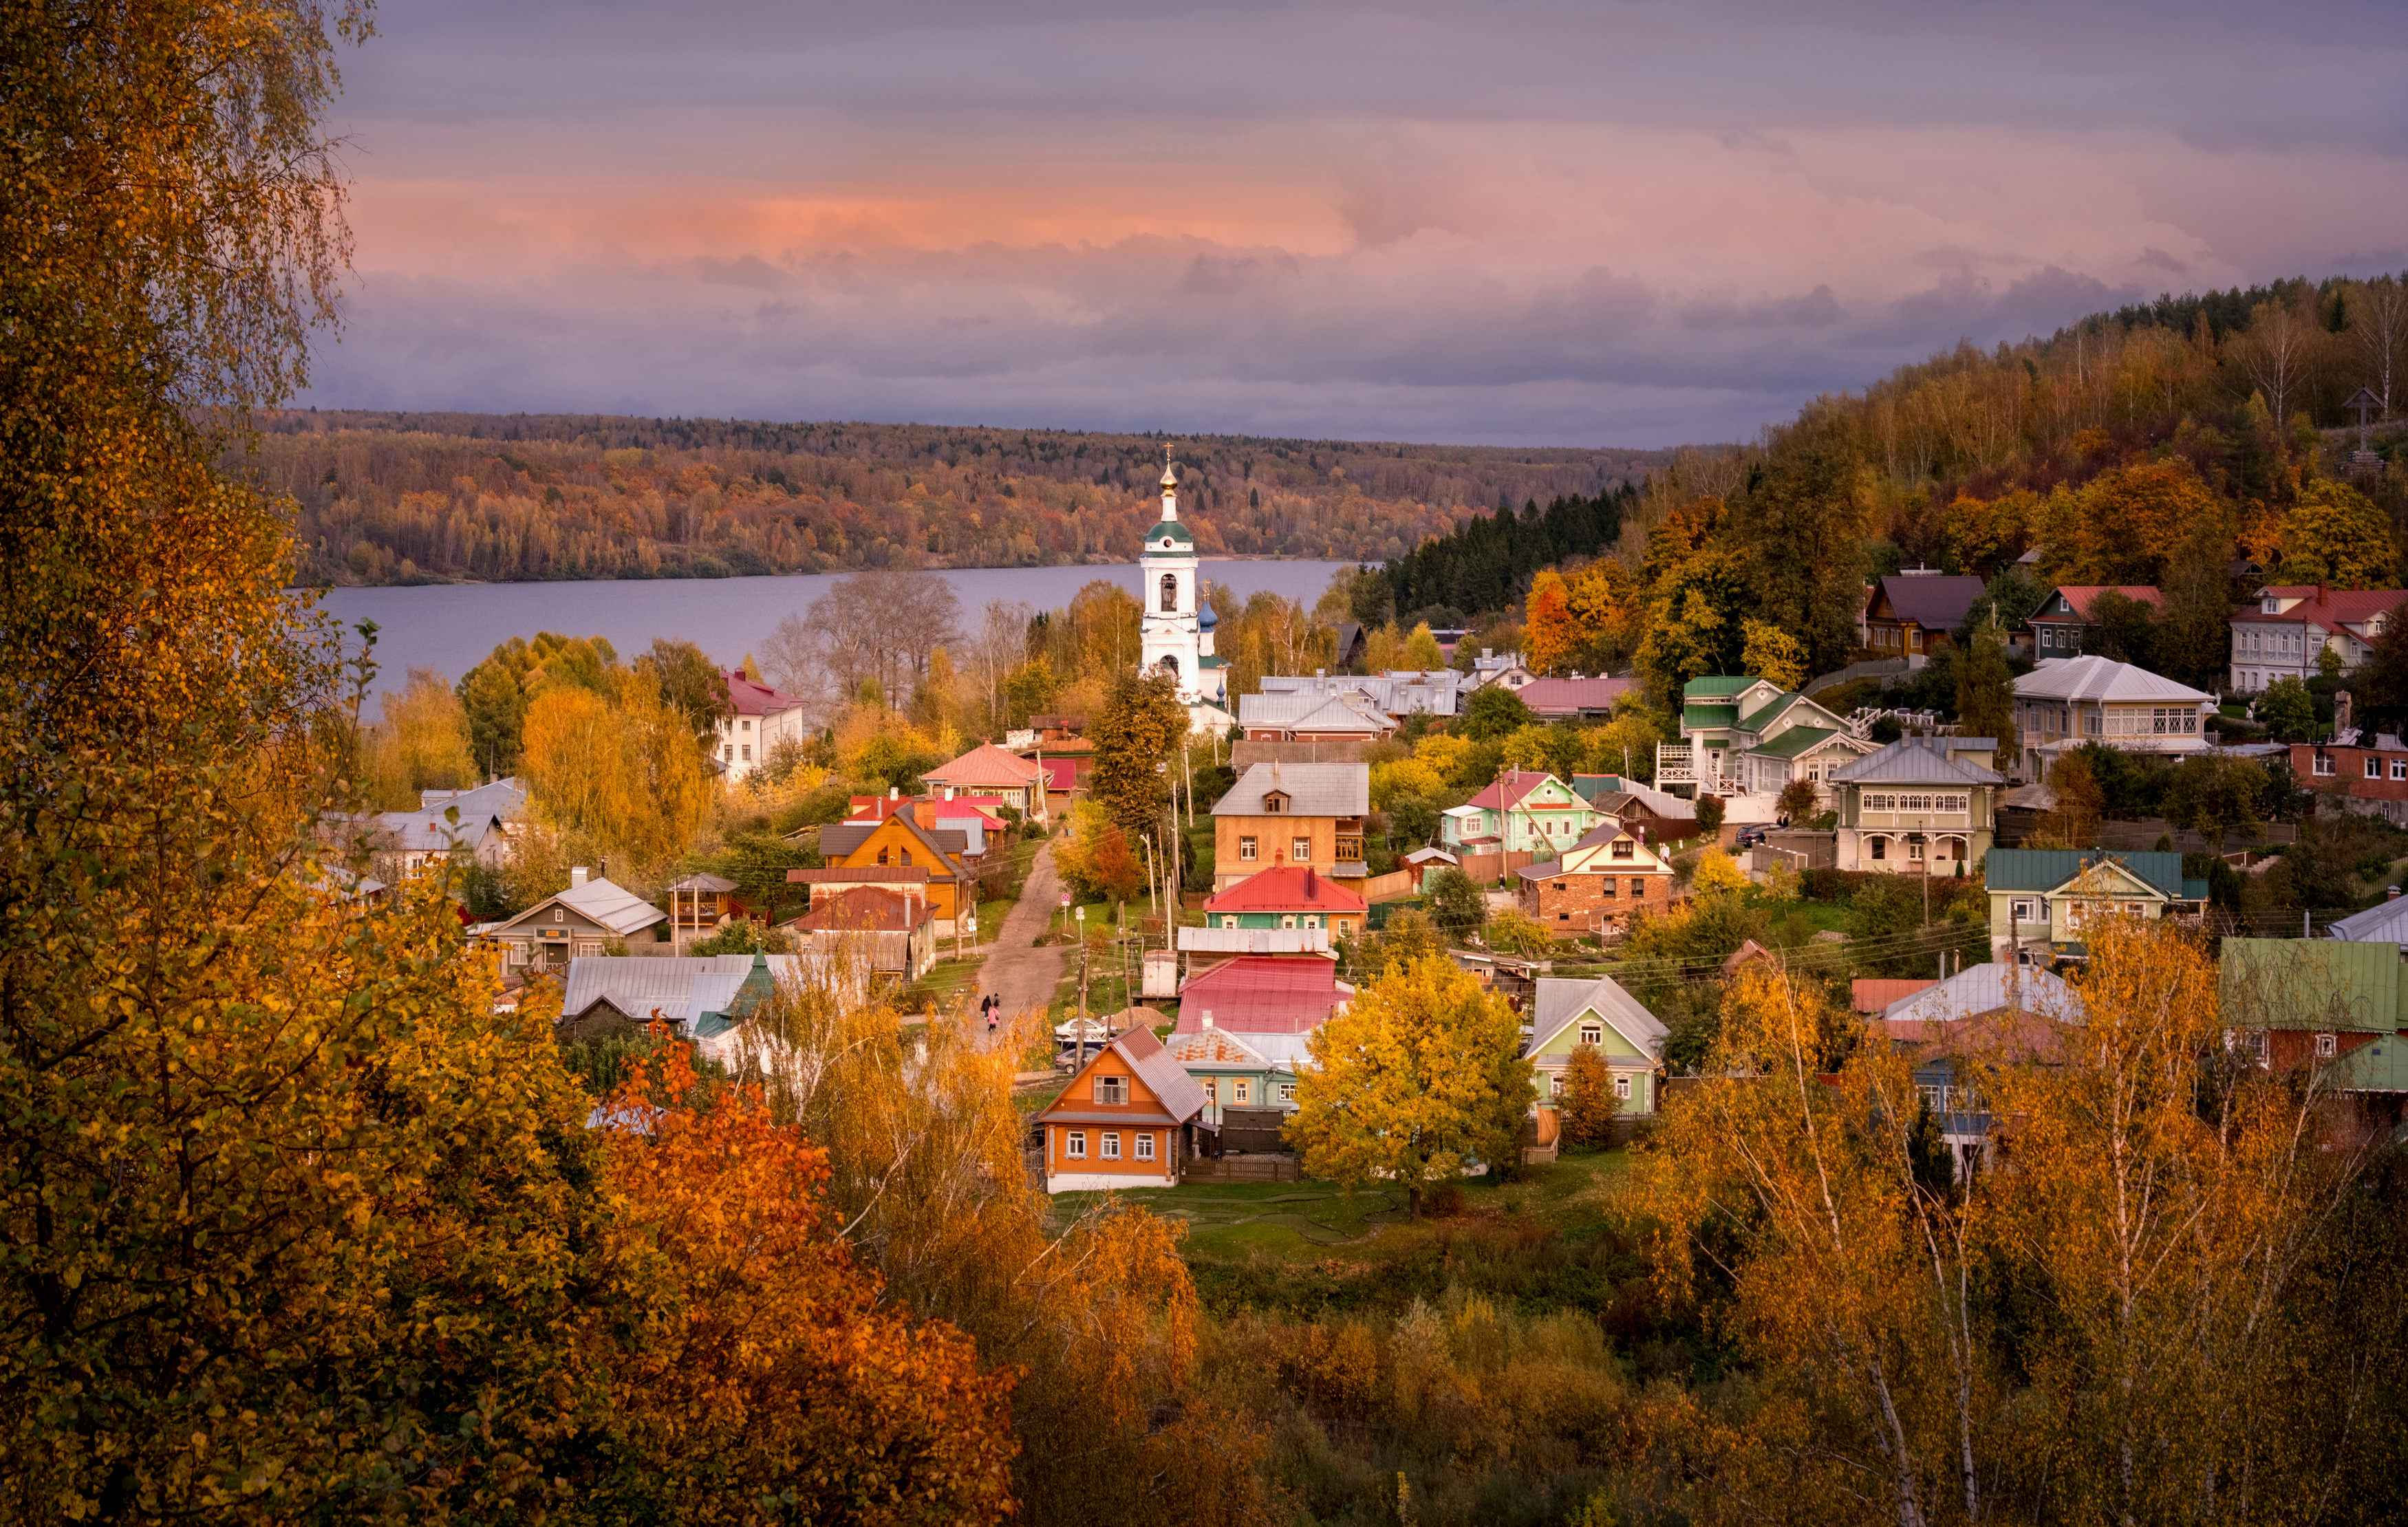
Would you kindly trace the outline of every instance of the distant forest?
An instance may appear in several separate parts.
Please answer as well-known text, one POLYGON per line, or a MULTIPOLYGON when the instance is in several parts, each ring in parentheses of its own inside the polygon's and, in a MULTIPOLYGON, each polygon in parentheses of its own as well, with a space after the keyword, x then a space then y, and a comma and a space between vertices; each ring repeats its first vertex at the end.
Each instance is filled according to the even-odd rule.
POLYGON ((1206 555, 1269 555, 1386 563, 1498 507, 1604 494, 1642 480, 1669 456, 1636 450, 1448 447, 1226 436, 1168 436, 907 425, 293 410, 271 417, 251 470, 298 503, 296 581, 309 585, 704 577, 895 569, 1133 562, 1144 526, 1155 518, 1165 443, 1182 466, 1182 506, 1206 555))

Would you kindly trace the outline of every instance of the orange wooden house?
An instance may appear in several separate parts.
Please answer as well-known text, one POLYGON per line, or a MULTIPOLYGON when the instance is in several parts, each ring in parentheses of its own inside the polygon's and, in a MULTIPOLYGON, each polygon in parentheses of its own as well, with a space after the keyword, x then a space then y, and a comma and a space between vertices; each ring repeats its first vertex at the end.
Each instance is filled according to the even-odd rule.
POLYGON ((830 824, 819 830, 824 869, 788 871, 788 881, 813 884, 814 910, 823 887, 848 889, 858 882, 840 872, 871 872, 881 880, 891 878, 886 872, 924 870, 927 904, 937 918, 936 934, 940 938, 954 937, 956 908, 966 908, 969 919, 962 932, 975 932, 975 875, 958 857, 967 848, 962 831, 924 827, 908 812, 888 816, 879 821, 830 824))
POLYGON ((1181 1177, 1183 1161, 1197 1150, 1195 1136, 1205 1103, 1202 1087, 1169 1054, 1150 1029, 1130 1029, 1105 1045, 1033 1122, 1041 1131, 1048 1192, 1176 1186, 1181 1177))

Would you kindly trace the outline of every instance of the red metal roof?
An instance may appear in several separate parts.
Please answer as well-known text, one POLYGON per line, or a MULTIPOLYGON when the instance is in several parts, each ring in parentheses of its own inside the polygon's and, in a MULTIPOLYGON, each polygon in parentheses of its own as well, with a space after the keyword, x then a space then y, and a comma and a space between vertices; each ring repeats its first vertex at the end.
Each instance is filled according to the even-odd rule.
POLYGON ((1852 983, 1852 1007, 1858 1012, 1879 1016, 1893 1003, 1929 989, 1939 984, 1935 978, 1856 978, 1852 983))
POLYGON ((1515 692, 1534 713, 1544 715, 1571 715, 1586 710, 1610 710, 1617 699, 1633 689, 1635 681, 1630 678, 1602 677, 1584 678, 1537 678, 1515 692))
POLYGON ((877 886, 861 885, 815 904, 811 911, 793 921, 792 926, 805 931, 907 932, 933 919, 934 913, 925 895, 910 895, 877 886))
POLYGON ((1336 980, 1336 962, 1321 957, 1242 956, 1191 978, 1181 991, 1177 1033, 1199 1032, 1204 1012, 1211 1012, 1215 1026, 1238 1033, 1303 1034, 1322 1024, 1339 1004, 1352 994, 1336 980))
POLYGON ((2064 596, 2072 607, 2071 612, 2056 612, 2045 601, 2042 609, 2028 619, 2036 621, 2082 622, 2089 619, 2091 603, 2102 592, 2113 592, 2154 608, 2161 607, 2162 597, 2159 590, 2153 586, 2059 586, 2051 591, 2052 594, 2064 596))
POLYGON ((1523 799, 1553 778, 1549 773, 1508 769, 1498 775, 1494 782, 1472 798, 1467 805, 1492 809, 1508 809, 1518 806, 1523 799))
POLYGON ((2387 612, 2408 598, 2408 590, 2338 591, 2313 586, 2270 585, 2261 590, 2263 594, 2302 601, 2279 614, 2267 614, 2257 605, 2236 612, 2231 619, 2237 622, 2293 623, 2311 621, 2329 632, 2351 625, 2359 625, 2387 612))
POLYGON ((1049 792, 1069 792, 1076 788, 1078 781, 1077 760, 1065 758, 1043 758, 1037 762, 1045 774, 1049 792))
POLYGON ((1363 912, 1368 905, 1362 897, 1308 867, 1282 863, 1252 875, 1208 899, 1205 904, 1207 913, 1256 911, 1270 912, 1312 911, 1363 912))
POLYGON ((791 709, 805 704, 800 698, 783 693, 767 685, 751 680, 740 668, 728 672, 724 678, 731 709, 738 715, 760 716, 791 709))
POLYGON ((984 743, 936 769, 928 771, 924 778, 932 782, 957 787, 996 786, 1023 788, 1039 777, 1036 765, 989 743, 984 743))

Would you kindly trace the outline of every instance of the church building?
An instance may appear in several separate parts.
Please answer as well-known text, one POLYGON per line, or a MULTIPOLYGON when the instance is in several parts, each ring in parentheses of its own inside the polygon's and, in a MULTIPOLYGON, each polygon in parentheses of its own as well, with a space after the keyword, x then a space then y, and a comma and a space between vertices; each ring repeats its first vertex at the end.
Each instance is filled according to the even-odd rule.
POLYGON ((1141 662, 1146 671, 1163 671, 1172 676, 1180 700, 1188 706, 1195 731, 1229 725, 1226 665, 1213 650, 1214 613, 1202 598, 1198 556, 1192 533, 1179 521, 1177 500, 1178 475, 1166 446, 1166 469, 1161 480, 1162 509, 1160 521, 1147 530, 1141 559, 1141 662))

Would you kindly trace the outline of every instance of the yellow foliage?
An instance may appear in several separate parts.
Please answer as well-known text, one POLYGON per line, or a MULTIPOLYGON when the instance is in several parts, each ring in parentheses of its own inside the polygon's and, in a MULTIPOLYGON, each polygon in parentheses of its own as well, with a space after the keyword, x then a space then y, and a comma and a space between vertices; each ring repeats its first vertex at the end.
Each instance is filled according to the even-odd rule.
POLYGON ((528 785, 530 808, 540 823, 561 832, 581 835, 613 855, 625 855, 636 878, 685 852, 711 810, 712 786, 688 724, 660 696, 657 687, 632 672, 614 675, 609 698, 583 687, 557 686, 545 690, 527 706, 521 767, 528 785))
POLYGON ((1441 777, 1452 778, 1473 745, 1462 737, 1443 733, 1432 733, 1414 745, 1413 757, 1437 771, 1441 777))
POLYGON ((1426 759, 1416 756, 1371 765, 1369 773, 1369 795, 1373 809, 1385 811, 1397 799, 1414 796, 1431 798, 1442 793, 1445 788, 1445 775, 1426 759))
POLYGON ((464 789, 479 781, 471 752, 466 713, 456 694, 433 669, 413 668, 404 692, 382 697, 383 721, 368 740, 375 759, 371 770, 380 805, 394 811, 418 808, 421 790, 464 789))
POLYGON ((1795 692, 1803 686, 1809 677, 1804 645, 1794 636, 1770 624, 1751 618, 1743 621, 1743 649, 1742 666, 1745 673, 1765 678, 1785 692, 1795 692))
POLYGON ((1692 889, 1701 893, 1735 892, 1745 889, 1749 882, 1744 873, 1727 852, 1717 848, 1702 850, 1692 872, 1692 889))

